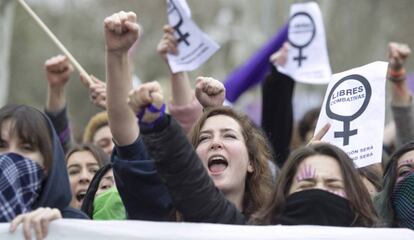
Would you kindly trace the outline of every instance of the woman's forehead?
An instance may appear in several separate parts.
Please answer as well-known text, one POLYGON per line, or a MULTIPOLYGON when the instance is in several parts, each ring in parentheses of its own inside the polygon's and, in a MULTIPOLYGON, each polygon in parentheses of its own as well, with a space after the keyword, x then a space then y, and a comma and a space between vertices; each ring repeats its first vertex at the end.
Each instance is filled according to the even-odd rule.
POLYGON ((207 118, 201 129, 202 131, 205 130, 214 130, 227 129, 231 129, 235 131, 241 132, 241 127, 238 121, 231 117, 226 115, 217 115, 207 118))

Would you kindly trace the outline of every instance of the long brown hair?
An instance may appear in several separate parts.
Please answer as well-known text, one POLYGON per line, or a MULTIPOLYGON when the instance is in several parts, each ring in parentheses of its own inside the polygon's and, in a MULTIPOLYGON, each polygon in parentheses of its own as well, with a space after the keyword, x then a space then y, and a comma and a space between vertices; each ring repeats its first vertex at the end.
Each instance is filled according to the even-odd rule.
POLYGON ((10 134, 17 134, 16 136, 24 142, 30 143, 33 147, 39 150, 42 155, 44 159, 44 166, 46 171, 51 169, 53 161, 52 136, 50 128, 46 118, 41 112, 34 108, 24 105, 7 105, 0 109, 0 130, 5 121, 9 120, 13 122, 12 128, 10 134))
POLYGON ((242 131, 248 153, 249 160, 250 160, 254 170, 252 173, 248 173, 246 180, 246 187, 244 195, 243 208, 243 213, 248 217, 262 207, 267 200, 269 198, 273 188, 272 177, 268 161, 272 159, 272 152, 269 143, 262 132, 246 115, 239 113, 228 107, 217 107, 204 112, 203 114, 193 126, 189 134, 190 140, 194 148, 197 148, 200 132, 207 119, 213 116, 224 115, 232 118, 238 122, 242 131))
POLYGON ((344 181, 345 193, 356 216, 354 222, 353 226, 372 226, 376 223, 377 219, 375 210, 369 194, 358 174, 357 170, 354 166, 352 161, 344 151, 330 144, 324 143, 320 143, 309 146, 303 147, 293 152, 282 168, 276 180, 275 192, 273 194, 271 199, 263 209, 259 213, 252 217, 251 223, 256 224, 277 224, 280 216, 286 204, 286 199, 289 195, 289 190, 292 184, 294 177, 301 162, 310 156, 321 155, 329 156, 335 159, 339 164, 344 181))

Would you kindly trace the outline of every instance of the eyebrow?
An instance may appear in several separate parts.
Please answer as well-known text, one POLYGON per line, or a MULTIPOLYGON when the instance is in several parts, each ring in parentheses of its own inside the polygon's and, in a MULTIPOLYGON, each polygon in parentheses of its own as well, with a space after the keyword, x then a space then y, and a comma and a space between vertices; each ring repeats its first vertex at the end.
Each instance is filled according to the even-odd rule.
MULTIPOLYGON (((80 164, 71 164, 67 166, 67 168, 74 167, 80 167, 80 164)), ((87 163, 86 166, 88 167, 98 165, 99 167, 99 164, 97 163, 87 163)))
POLYGON ((403 166, 411 166, 414 162, 414 160, 413 159, 410 159, 402 161, 401 165, 398 166, 398 168, 402 167, 403 166))
POLYGON ((403 164, 397 167, 397 170, 399 170, 404 167, 410 167, 411 168, 413 164, 414 163, 407 163, 403 164))
MULTIPOLYGON (((224 128, 219 130, 221 134, 222 133, 225 132, 229 132, 229 131, 237 133, 238 132, 234 129, 230 128, 224 128)), ((204 130, 200 131, 200 134, 206 133, 210 134, 214 131, 213 130, 207 129, 208 130, 204 130)))
POLYGON ((329 182, 343 182, 343 180, 336 178, 326 178, 328 179, 324 179, 324 181, 329 182))
POLYGON ((305 181, 308 182, 314 182, 312 183, 316 182, 316 181, 315 177, 307 177, 303 178, 298 178, 296 179, 298 183, 299 182, 305 181))
POLYGON ((101 184, 103 180, 108 180, 114 182, 114 178, 111 176, 105 176, 107 177, 103 177, 101 181, 101 184))

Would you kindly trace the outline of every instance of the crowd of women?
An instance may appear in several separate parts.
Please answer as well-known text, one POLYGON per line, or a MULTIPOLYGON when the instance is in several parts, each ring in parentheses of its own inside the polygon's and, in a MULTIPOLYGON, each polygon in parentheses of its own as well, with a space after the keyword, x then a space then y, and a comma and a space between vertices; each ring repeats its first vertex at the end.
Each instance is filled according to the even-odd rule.
MULTIPOLYGON (((398 43, 389 43, 389 63, 387 77, 391 85, 392 105, 396 136, 385 143, 382 162, 358 170, 348 155, 339 148, 320 141, 330 125, 313 134, 318 115, 318 109, 312 109, 300 122, 297 128, 302 143, 292 145, 292 132, 296 127, 292 115, 292 97, 295 83, 291 78, 278 72, 274 64, 282 65, 286 62, 287 44, 269 59, 272 70, 263 82, 263 99, 262 126, 256 126, 245 114, 223 105, 226 90, 221 82, 209 77, 198 77, 193 90, 187 72, 171 73, 172 100, 166 103, 161 85, 156 82, 147 82, 134 89, 131 74, 132 63, 129 51, 141 36, 141 30, 134 12, 120 12, 107 17, 104 22, 106 50, 106 83, 92 76, 93 81, 88 85, 92 103, 106 110, 93 116, 85 129, 82 144, 73 144, 66 107, 65 86, 73 69, 65 56, 53 57, 44 63, 48 81, 48 95, 44 112, 25 105, 6 105, 0 109, 0 222, 10 222, 10 231, 14 232, 20 223, 28 240, 33 229, 38 240, 47 236, 49 221, 61 218, 124 220, 180 221, 231 224, 282 225, 316 225, 354 227, 398 227, 414 229, 414 115, 411 96, 406 83, 405 61, 410 54, 409 46, 398 43)), ((164 34, 156 49, 168 67, 167 54, 177 54, 177 43, 172 26, 163 27, 164 34)))

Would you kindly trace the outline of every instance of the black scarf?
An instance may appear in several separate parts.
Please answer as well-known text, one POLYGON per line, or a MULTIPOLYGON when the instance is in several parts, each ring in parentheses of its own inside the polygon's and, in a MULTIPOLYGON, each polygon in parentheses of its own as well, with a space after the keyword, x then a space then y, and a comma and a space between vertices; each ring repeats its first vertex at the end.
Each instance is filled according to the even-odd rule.
POLYGON ((351 209, 350 204, 348 200, 335 194, 322 190, 314 189, 297 192, 292 194, 287 198, 285 207, 281 215, 278 219, 278 224, 287 225, 313 225, 336 226, 348 227, 352 225, 355 219, 355 214, 351 209))

